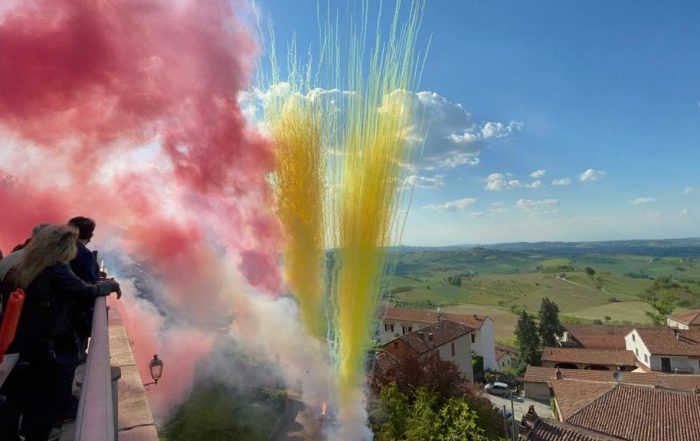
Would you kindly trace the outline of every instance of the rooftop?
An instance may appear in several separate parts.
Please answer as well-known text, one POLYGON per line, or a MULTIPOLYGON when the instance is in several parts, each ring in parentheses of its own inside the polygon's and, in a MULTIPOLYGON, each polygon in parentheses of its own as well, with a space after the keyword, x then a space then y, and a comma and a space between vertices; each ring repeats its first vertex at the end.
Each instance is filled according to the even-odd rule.
MULTIPOLYGON (((644 373, 640 372, 620 372, 620 383, 648 386, 653 386, 671 390, 676 390, 688 392, 692 392, 695 388, 700 386, 700 375, 678 375, 653 372, 644 373)), ((613 376, 614 372, 610 371, 582 370, 576 369, 559 369, 562 379, 615 383, 617 382, 613 376)), ((524 378, 525 382, 546 383, 555 379, 556 368, 528 366, 524 378)))
POLYGON ((557 408, 562 420, 566 421, 577 412, 616 386, 616 383, 567 380, 556 380, 551 382, 551 386, 556 400, 557 408))
POLYGON ((632 441, 687 441, 697 439, 700 432, 700 394, 675 392, 652 388, 619 384, 568 418, 566 422, 576 426, 632 441))
POLYGON ((576 363, 606 365, 627 366, 635 366, 636 359, 633 352, 624 350, 619 351, 600 349, 570 348, 544 347, 542 354, 542 360, 545 361, 559 363, 576 363))
POLYGON ((700 309, 690 310, 686 311, 678 312, 671 315, 670 318, 687 325, 700 325, 700 309))
POLYGON ((488 317, 474 314, 461 314, 440 312, 429 310, 424 310, 404 308, 387 307, 380 311, 379 316, 387 320, 396 320, 417 323, 433 324, 441 320, 449 320, 474 329, 480 329, 488 317))
POLYGON ((401 336, 386 343, 384 347, 389 347, 400 340, 419 355, 440 347, 464 335, 471 333, 474 329, 449 320, 440 320, 442 321, 421 329, 401 336))
POLYGON ((497 361, 501 359, 504 355, 509 354, 515 355, 518 351, 514 348, 509 346, 500 344, 496 344, 495 347, 495 357, 497 361))
POLYGON ((634 328, 631 326, 598 325, 583 325, 563 324, 564 327, 571 337, 578 341, 581 346, 585 348, 598 349, 604 349, 625 350, 625 336, 634 328))
POLYGON ((669 355, 696 356, 700 357, 700 330, 680 330, 673 328, 660 328, 637 328, 635 329, 645 345, 652 355, 669 355))
POLYGON ((541 419, 536 413, 532 405, 529 411, 524 415, 519 428, 520 434, 519 441, 619 441, 619 438, 610 437, 605 435, 549 419, 541 419))

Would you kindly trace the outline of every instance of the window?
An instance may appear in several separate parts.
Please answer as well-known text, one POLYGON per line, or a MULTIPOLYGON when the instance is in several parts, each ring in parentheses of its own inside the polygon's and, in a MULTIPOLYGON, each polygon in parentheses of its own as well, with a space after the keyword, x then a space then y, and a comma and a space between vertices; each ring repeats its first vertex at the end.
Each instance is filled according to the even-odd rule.
POLYGON ((635 334, 632 334, 632 338, 633 342, 636 341, 635 336, 635 334))
POLYGON ((455 348, 455 344, 453 341, 451 344, 451 355, 454 357, 456 353, 455 348))
POLYGON ((388 332, 393 332, 394 330, 394 324, 386 324, 385 322, 384 327, 385 331, 388 332))
POLYGON ((644 359, 645 363, 648 363, 648 355, 646 354, 644 354, 644 359))
POLYGON ((637 357, 639 357, 638 348, 635 348, 635 353, 637 357))
POLYGON ((412 332, 412 326, 402 326, 402 330, 403 334, 409 333, 412 332))
POLYGON ((475 343, 475 334, 473 333, 469 334, 471 335, 471 343, 475 343))

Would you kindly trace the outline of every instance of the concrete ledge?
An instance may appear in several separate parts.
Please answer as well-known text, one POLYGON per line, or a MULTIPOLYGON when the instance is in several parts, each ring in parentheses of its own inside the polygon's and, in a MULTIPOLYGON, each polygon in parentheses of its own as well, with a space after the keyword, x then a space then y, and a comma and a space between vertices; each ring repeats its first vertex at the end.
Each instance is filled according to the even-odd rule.
POLYGON ((109 313, 109 332, 111 365, 121 367, 121 378, 118 384, 118 441, 158 441, 158 435, 154 423, 153 417, 131 347, 129 339, 117 310, 112 308, 109 313))

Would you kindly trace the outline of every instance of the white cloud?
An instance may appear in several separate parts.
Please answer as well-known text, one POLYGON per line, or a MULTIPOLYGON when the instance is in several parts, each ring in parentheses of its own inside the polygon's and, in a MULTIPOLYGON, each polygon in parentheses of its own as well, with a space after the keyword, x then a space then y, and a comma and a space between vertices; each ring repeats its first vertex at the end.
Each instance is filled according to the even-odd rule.
MULTIPOLYGON (((515 132, 522 129, 522 123, 514 121, 506 122, 475 122, 470 114, 460 104, 451 102, 437 93, 426 91, 416 93, 412 92, 395 91, 402 94, 402 98, 412 103, 416 112, 421 120, 421 125, 412 128, 405 134, 405 138, 416 153, 415 169, 429 170, 446 169, 465 164, 478 165, 480 152, 489 142, 508 137, 515 132)), ((327 100, 328 108, 342 112, 345 100, 354 93, 335 89, 331 90, 315 89, 303 95, 293 91, 289 83, 281 82, 272 85, 266 90, 256 89, 240 93, 238 99, 244 114, 248 120, 265 132, 266 128, 260 121, 265 106, 275 102, 278 97, 293 96, 310 101, 327 100)))
POLYGON ((540 178, 544 176, 546 172, 547 171, 543 169, 539 169, 537 170, 532 172, 529 176, 533 178, 540 178))
POLYGON ((553 208, 559 204, 559 199, 548 198, 546 199, 520 199, 516 202, 516 206, 521 209, 525 211, 535 211, 544 210, 550 213, 558 211, 553 208))
POLYGON ((500 202, 493 202, 495 203, 491 203, 491 208, 488 209, 489 212, 494 213, 504 213, 510 211, 507 207, 504 206, 504 203, 500 202))
POLYGON ((421 207, 425 209, 434 210, 440 212, 466 212, 467 208, 477 202, 475 198, 463 198, 456 200, 447 202, 440 204, 429 204, 421 207))
POLYGON ((463 164, 474 165, 478 164, 480 152, 490 141, 505 138, 522 128, 522 123, 513 121, 505 123, 488 121, 480 124, 474 121, 471 114, 466 111, 461 104, 451 102, 436 93, 426 91, 408 95, 415 99, 414 104, 417 112, 423 119, 423 130, 416 128, 409 137, 415 147, 422 150, 416 161, 416 168, 430 170, 452 168, 463 164))
POLYGON ((536 189, 540 188, 543 186, 541 181, 540 180, 536 180, 531 183, 526 185, 526 187, 536 189))
POLYGON ((656 198, 636 198, 631 201, 632 204, 637 205, 641 205, 658 202, 656 198))
POLYGON ((607 176, 607 172, 602 170, 588 169, 579 175, 578 179, 583 182, 595 181, 603 178, 607 176))
POLYGON ((682 209, 681 211, 680 209, 680 214, 683 215, 689 215, 690 213, 691 212, 687 209, 682 209))
POLYGON ((567 177, 565 178, 552 180, 551 183, 551 185, 558 186, 566 186, 571 184, 571 179, 567 177))
POLYGON ((489 215, 489 213, 483 212, 473 212, 471 213, 470 213, 466 216, 473 218, 479 218, 488 217, 489 215))
POLYGON ((690 194, 694 192, 695 192, 696 189, 693 187, 688 186, 683 190, 683 194, 690 194))
POLYGON ((445 175, 435 175, 431 177, 415 175, 411 175, 406 178, 406 183, 410 186, 414 186, 420 188, 432 189, 437 188, 443 187, 445 184, 444 179, 445 175))
POLYGON ((485 190, 494 191, 502 191, 510 189, 515 188, 523 187, 523 185, 519 180, 511 179, 507 179, 511 174, 493 173, 487 177, 486 181, 485 190))

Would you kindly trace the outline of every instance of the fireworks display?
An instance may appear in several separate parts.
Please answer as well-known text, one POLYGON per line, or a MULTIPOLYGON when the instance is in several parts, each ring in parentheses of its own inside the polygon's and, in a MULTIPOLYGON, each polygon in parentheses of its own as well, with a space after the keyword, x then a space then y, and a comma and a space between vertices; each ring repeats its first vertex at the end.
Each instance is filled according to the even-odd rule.
POLYGON ((269 91, 256 122, 247 121, 239 99, 254 87, 251 81, 260 51, 247 20, 254 10, 224 0, 196 1, 136 0, 104 1, 37 0, 11 3, 0 9, 0 135, 3 143, 0 152, 0 246, 4 251, 25 239, 34 224, 63 221, 78 214, 96 218, 103 246, 121 256, 109 266, 119 277, 118 262, 135 261, 145 266, 157 282, 155 297, 147 298, 125 282, 124 316, 139 364, 145 368, 152 353, 180 360, 178 379, 149 392, 159 414, 167 414, 189 391, 196 362, 212 348, 211 320, 230 310, 237 320, 231 331, 256 336, 269 357, 278 352, 291 371, 304 371, 310 357, 290 352, 286 338, 262 332, 278 295, 286 291, 295 295, 304 332, 320 345, 327 372, 321 379, 332 391, 329 404, 338 409, 341 439, 361 439, 366 428, 363 385, 366 354, 389 247, 399 241, 402 186, 412 153, 407 146, 408 134, 421 123, 406 92, 415 90, 421 68, 415 45, 423 7, 419 1, 402 10, 400 2, 387 29, 378 24, 373 39, 368 39, 369 7, 364 2, 360 22, 352 24, 348 43, 340 44, 340 30, 330 20, 322 26, 319 63, 299 63, 292 43, 283 79, 273 51, 271 75, 257 87, 269 91), (172 311, 166 323, 161 310, 172 311))

